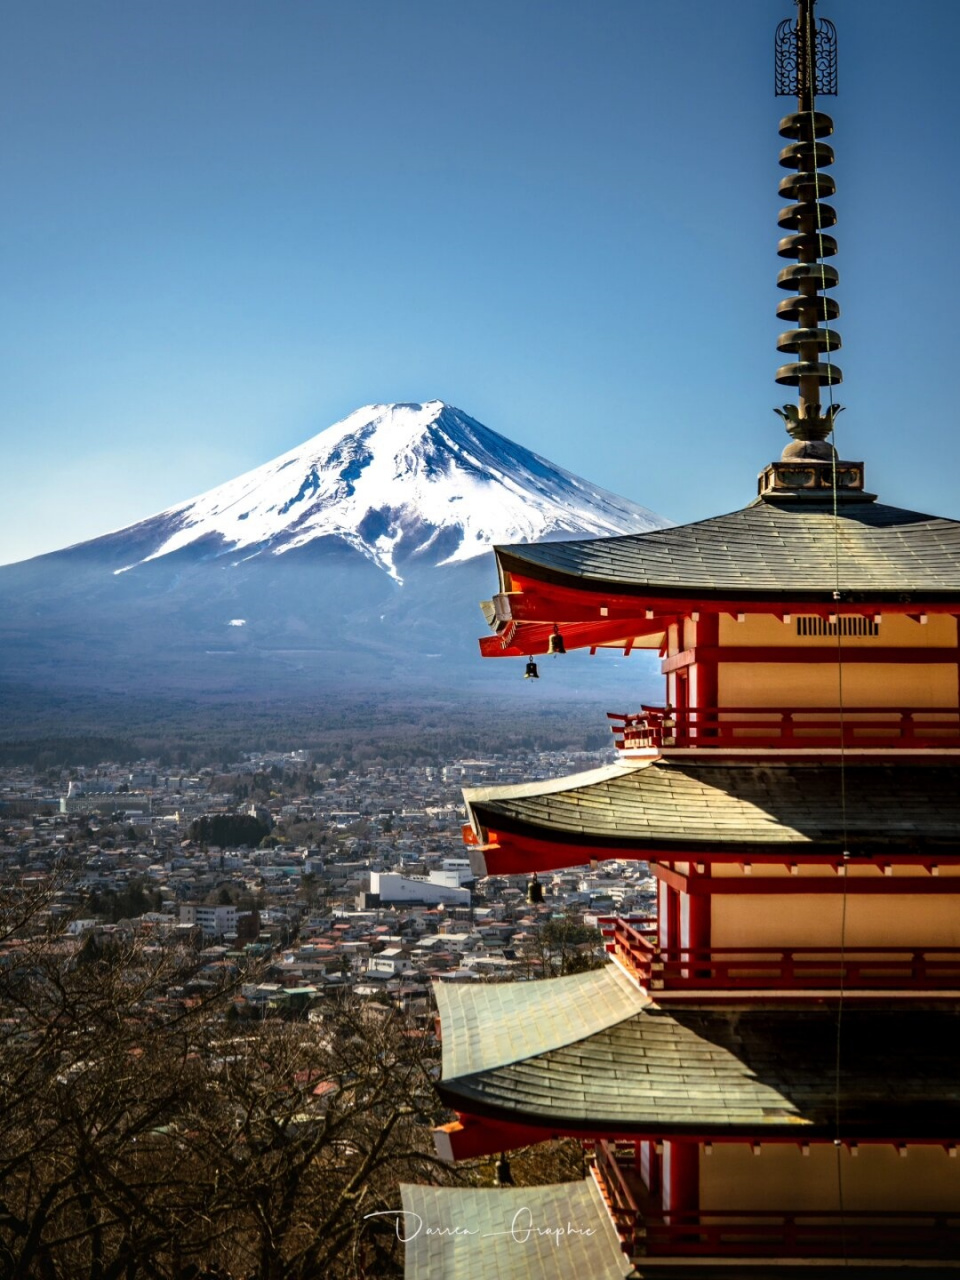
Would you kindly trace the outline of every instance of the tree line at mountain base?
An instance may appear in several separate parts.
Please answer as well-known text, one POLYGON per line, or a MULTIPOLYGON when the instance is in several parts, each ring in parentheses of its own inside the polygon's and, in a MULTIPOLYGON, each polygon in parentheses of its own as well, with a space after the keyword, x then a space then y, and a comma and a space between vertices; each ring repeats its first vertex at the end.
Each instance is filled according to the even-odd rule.
POLYGON ((496 753, 569 749, 595 751, 613 744, 606 720, 598 704, 523 705, 474 699, 454 700, 437 697, 433 699, 318 699, 316 703, 291 702, 184 704, 174 701, 131 702, 125 705, 79 698, 75 705, 38 706, 12 715, 5 698, 0 698, 4 721, 0 736, 0 767, 30 766, 38 771, 73 766, 94 767, 105 760, 128 764, 140 759, 156 760, 163 771, 193 771, 202 767, 235 764, 244 753, 307 750, 315 762, 353 767, 375 761, 398 767, 419 764, 446 764, 452 759, 496 753))

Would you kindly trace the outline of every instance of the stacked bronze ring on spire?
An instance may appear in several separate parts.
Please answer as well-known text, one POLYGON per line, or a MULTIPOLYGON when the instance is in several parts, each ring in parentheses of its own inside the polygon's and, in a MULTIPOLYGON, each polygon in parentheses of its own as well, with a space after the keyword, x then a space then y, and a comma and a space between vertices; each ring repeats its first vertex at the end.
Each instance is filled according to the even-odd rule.
POLYGON ((839 304, 823 292, 839 283, 837 270, 823 262, 837 252, 836 240, 823 229, 836 225, 836 211, 821 200, 836 193, 834 177, 821 171, 834 162, 833 148, 820 140, 833 134, 833 120, 823 112, 808 110, 789 115, 780 120, 780 136, 795 140, 780 152, 780 165, 797 171, 780 181, 779 192, 793 202, 779 212, 779 226, 794 233, 779 240, 778 255, 797 261, 779 272, 778 286, 797 295, 778 304, 777 316, 798 326, 781 334, 777 342, 778 351, 799 356, 798 361, 781 366, 776 373, 777 384, 800 388, 801 418, 807 408, 819 410, 819 388, 842 382, 842 372, 828 357, 842 345, 838 332, 820 325, 839 316, 839 304))

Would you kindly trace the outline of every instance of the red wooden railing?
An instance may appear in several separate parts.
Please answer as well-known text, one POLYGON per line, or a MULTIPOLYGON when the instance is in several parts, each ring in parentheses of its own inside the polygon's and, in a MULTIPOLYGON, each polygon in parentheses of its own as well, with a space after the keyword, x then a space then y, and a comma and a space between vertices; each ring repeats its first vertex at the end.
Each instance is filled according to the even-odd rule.
POLYGON ((908 709, 894 707, 806 708, 788 707, 766 708, 716 707, 680 709, 645 706, 637 713, 607 713, 617 748, 626 751, 652 751, 673 747, 729 748, 774 746, 784 748, 891 747, 897 749, 960 747, 960 711, 957 707, 908 709))
POLYGON ((758 989, 800 990, 807 989, 860 989, 938 990, 960 988, 960 947, 893 948, 889 947, 839 949, 819 947, 758 948, 662 948, 656 943, 653 920, 604 916, 599 922, 607 950, 648 990, 668 993, 672 991, 758 989))
POLYGON ((651 986, 654 965, 660 955, 657 944, 657 922, 655 917, 599 917, 598 923, 605 941, 605 951, 614 957, 647 989, 651 986))
POLYGON ((789 1257, 794 1258, 959 1259, 960 1255, 960 1212, 941 1211, 857 1210, 735 1210, 663 1211, 646 1195, 642 1208, 624 1168, 633 1165, 633 1153, 621 1160, 615 1143, 598 1140, 593 1145, 595 1174, 625 1250, 631 1256, 789 1257))
POLYGON ((594 1144, 594 1167, 612 1219, 626 1251, 631 1256, 636 1252, 642 1220, 638 1204, 632 1193, 620 1162, 617 1158, 615 1143, 598 1140, 594 1144))
POLYGON ((635 1239, 647 1255, 727 1256, 849 1257, 887 1259, 915 1258, 950 1259, 960 1258, 960 1213, 941 1212, 859 1211, 769 1211, 716 1210, 665 1214, 661 1221, 645 1217, 643 1227, 635 1232, 635 1239))

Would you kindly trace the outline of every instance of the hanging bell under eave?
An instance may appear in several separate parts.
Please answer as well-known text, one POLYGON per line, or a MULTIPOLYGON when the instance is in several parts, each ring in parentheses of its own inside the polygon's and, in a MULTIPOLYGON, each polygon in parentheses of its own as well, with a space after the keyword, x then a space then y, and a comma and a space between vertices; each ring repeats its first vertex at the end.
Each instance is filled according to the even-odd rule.
POLYGON ((539 881, 535 872, 532 878, 528 883, 527 888, 527 901, 532 905, 541 905, 544 900, 544 896, 543 887, 539 881))
POLYGON ((536 662, 531 659, 526 663, 524 675, 524 679, 539 679, 539 674, 536 662))
POLYGON ((549 655, 564 655, 566 651, 562 635, 560 634, 559 629, 555 626, 553 631, 549 638, 547 651, 549 655))
POLYGON ((515 1185, 510 1168, 510 1164, 504 1153, 500 1157, 495 1166, 494 1185, 499 1187, 515 1185))

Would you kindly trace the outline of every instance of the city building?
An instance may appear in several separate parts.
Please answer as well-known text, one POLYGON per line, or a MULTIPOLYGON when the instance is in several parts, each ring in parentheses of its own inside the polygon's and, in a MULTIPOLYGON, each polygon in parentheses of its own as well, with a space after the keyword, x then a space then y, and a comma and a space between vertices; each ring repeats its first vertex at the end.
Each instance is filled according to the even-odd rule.
MULTIPOLYGON (((591 1276, 795 1275, 797 1264, 900 1272, 960 1262, 960 523, 885 505, 865 489, 863 462, 841 459, 836 426, 830 117, 815 109, 836 84, 836 39, 810 0, 777 30, 777 91, 798 97, 782 124, 780 385, 798 389, 782 414, 792 441, 760 474, 757 495, 744 509, 694 524, 608 539, 517 545, 497 549, 500 590, 487 607, 494 634, 481 642, 488 657, 522 657, 606 646, 657 650, 665 679, 665 702, 612 716, 617 764, 550 783, 466 790, 466 835, 476 875, 545 873, 615 857, 647 861, 658 883, 655 915, 604 920, 610 963, 600 970, 529 984, 444 984, 436 987, 443 1037, 442 1097, 459 1118, 436 1133, 448 1161, 493 1155, 563 1135, 581 1140, 591 1167, 588 1181, 550 1187, 549 1219, 530 1219, 530 1189, 404 1189, 404 1210, 434 1224, 408 1253, 408 1277, 485 1275, 484 1242, 451 1230, 457 1223, 486 1224, 484 1233, 592 1232, 591 1276)), ((501 1249, 497 1275, 541 1274, 539 1255, 501 1249)), ((583 1263, 556 1240, 545 1275, 583 1274, 583 1263)))
POLYGON ((470 889, 458 887, 455 878, 452 884, 443 872, 432 872, 425 876, 407 876, 392 872, 370 872, 370 892, 363 895, 367 906, 383 906, 396 904, 411 905, 416 904, 429 905, 447 904, 470 906, 470 889))
POLYGON ((205 937, 222 937, 228 934, 232 935, 237 933, 237 908, 233 905, 224 905, 208 906, 192 904, 185 904, 180 906, 180 923, 184 925, 194 925, 200 928, 205 937))

